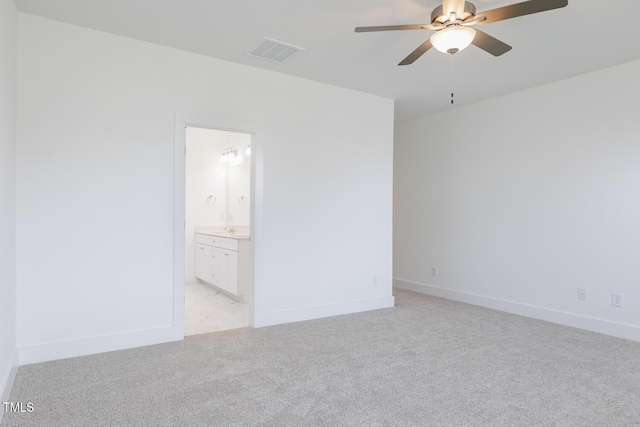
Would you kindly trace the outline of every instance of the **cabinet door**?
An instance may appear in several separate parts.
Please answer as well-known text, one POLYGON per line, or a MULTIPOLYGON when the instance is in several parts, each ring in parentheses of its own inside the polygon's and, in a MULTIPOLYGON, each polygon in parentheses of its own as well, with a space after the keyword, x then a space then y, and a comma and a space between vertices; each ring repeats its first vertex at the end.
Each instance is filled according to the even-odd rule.
POLYGON ((206 281, 209 281, 210 277, 210 269, 208 263, 208 255, 210 247, 200 244, 196 244, 195 265, 195 276, 199 279, 206 281))
POLYGON ((220 265, 221 283, 219 286, 226 291, 235 295, 239 295, 238 280, 238 253, 233 251, 225 250, 220 250, 220 265))

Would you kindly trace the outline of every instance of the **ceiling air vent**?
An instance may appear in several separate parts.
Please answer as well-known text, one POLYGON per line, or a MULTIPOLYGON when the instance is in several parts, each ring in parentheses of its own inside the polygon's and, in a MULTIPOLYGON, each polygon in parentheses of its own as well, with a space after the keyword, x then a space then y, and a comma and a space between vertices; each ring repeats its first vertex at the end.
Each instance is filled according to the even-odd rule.
POLYGON ((264 40, 255 48, 249 52, 250 55, 276 62, 283 63, 297 53, 306 49, 299 47, 272 39, 264 37, 264 40))

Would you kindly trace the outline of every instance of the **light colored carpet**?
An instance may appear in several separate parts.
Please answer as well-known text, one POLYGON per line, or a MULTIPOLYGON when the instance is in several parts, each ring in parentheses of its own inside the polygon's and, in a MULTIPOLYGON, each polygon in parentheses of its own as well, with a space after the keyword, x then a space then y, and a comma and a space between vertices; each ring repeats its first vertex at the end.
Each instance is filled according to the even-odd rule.
POLYGON ((2 425, 9 426, 331 426, 640 426, 640 343, 624 340, 406 291, 395 291, 397 308, 252 330, 248 328, 189 337, 184 342, 161 345, 20 367, 10 400, 34 403, 33 413, 6 414, 2 425))

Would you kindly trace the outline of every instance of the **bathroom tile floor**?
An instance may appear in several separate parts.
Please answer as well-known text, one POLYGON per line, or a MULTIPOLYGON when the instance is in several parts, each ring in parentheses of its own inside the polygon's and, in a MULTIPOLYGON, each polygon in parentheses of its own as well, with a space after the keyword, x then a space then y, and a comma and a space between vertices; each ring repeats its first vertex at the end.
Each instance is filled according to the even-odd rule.
POLYGON ((202 283, 188 283, 185 288, 185 335, 193 335, 238 328, 249 326, 249 304, 245 303, 241 303, 209 286, 202 283))

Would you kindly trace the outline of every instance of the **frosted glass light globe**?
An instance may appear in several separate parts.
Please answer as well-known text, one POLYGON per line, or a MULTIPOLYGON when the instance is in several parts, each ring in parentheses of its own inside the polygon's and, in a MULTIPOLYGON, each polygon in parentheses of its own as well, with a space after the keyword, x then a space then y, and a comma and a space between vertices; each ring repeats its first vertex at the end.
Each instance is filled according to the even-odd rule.
POLYGON ((470 45, 476 34, 475 30, 469 27, 461 26, 451 26, 436 32, 431 36, 430 40, 433 47, 440 51, 440 52, 454 54, 464 49, 470 45))

